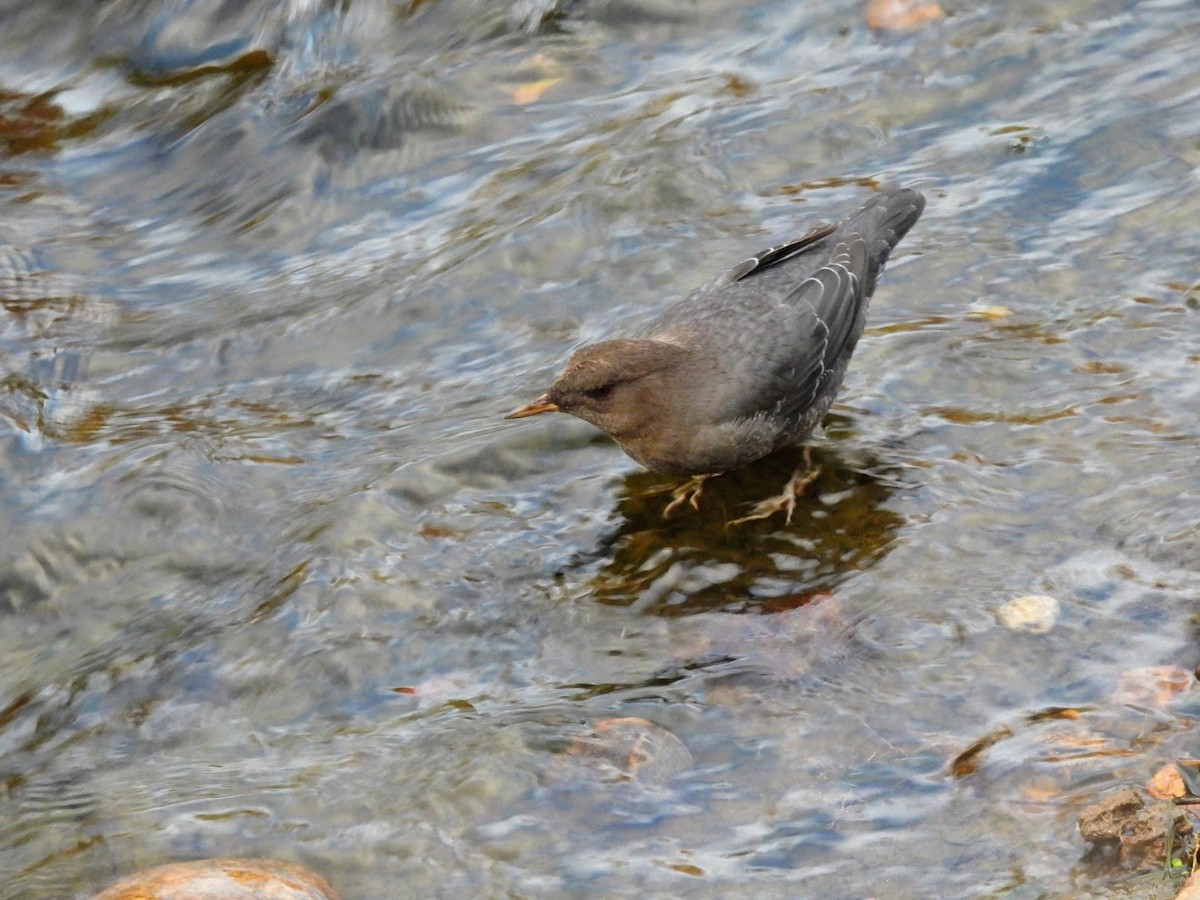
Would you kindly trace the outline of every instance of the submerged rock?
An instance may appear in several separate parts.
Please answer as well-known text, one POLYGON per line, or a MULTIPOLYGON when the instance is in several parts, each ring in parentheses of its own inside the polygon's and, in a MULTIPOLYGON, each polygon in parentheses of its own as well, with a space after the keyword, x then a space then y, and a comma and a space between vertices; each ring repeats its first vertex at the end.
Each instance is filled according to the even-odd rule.
POLYGON ((1011 630, 1028 632, 1036 634, 1045 634, 1052 630, 1058 619, 1060 612, 1060 604, 1054 597, 1043 595, 1025 595, 1011 600, 1003 605, 998 612, 998 618, 1003 625, 1011 630))
POLYGON ((237 859, 225 858, 166 864, 129 875, 95 896, 92 900, 341 900, 340 895, 321 877, 296 865, 269 859, 237 859))
POLYGON ((1173 826, 1174 833, 1171 837, 1171 847, 1183 853, 1193 829, 1184 814, 1176 812, 1169 817, 1164 813, 1164 805, 1156 805, 1148 808, 1140 795, 1132 789, 1119 791, 1092 804, 1083 811, 1079 819, 1080 836, 1102 854, 1115 856, 1121 866, 1126 869, 1147 870, 1163 865, 1168 846, 1168 822, 1173 826))
POLYGON ((685 744, 674 733, 637 716, 600 719, 587 731, 576 735, 566 754, 571 759, 605 777, 614 780, 634 780, 648 784, 662 785, 692 766, 693 759, 685 744))

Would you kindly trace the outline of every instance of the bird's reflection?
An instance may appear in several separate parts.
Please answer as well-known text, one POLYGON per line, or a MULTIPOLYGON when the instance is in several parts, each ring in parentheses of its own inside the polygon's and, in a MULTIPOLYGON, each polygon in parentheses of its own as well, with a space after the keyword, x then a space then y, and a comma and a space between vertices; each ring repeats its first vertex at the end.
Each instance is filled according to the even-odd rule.
POLYGON ((630 473, 617 497, 621 523, 604 538, 592 559, 602 562, 592 581, 595 599, 606 604, 633 606, 651 614, 674 616, 710 611, 765 613, 796 608, 833 589, 846 577, 873 564, 889 547, 902 520, 885 502, 896 488, 896 474, 874 461, 851 465, 827 449, 814 451, 811 458, 821 472, 799 499, 791 526, 784 526, 783 517, 732 525, 751 503, 778 490, 804 460, 801 449, 780 452, 759 462, 707 481, 698 511, 686 506, 662 518, 674 481, 648 472, 630 473))

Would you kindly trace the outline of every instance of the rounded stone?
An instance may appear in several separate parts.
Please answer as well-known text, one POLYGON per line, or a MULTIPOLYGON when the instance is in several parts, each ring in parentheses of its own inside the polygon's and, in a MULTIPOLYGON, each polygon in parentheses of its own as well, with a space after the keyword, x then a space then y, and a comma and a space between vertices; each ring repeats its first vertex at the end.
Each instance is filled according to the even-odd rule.
POLYGON ((321 877, 299 866, 270 859, 240 859, 224 858, 165 864, 127 876, 95 896, 92 900, 341 900, 340 895, 321 877))
POLYGON ((1060 604, 1054 597, 1043 595, 1025 595, 1011 600, 1003 605, 998 612, 998 618, 1005 627, 1015 631, 1024 631, 1036 634, 1047 634, 1055 625, 1059 616, 1060 604))

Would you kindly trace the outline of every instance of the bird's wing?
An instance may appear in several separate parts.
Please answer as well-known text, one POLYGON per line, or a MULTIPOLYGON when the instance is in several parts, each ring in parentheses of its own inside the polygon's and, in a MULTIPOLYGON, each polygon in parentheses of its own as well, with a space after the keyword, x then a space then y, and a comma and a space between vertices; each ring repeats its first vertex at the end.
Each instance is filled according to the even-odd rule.
POLYGON ((791 419, 799 418, 820 397, 822 389, 831 379, 840 379, 845 363, 865 324, 868 297, 864 289, 867 270, 866 246, 859 235, 851 233, 829 249, 829 260, 788 293, 773 298, 769 292, 750 299, 744 326, 746 339, 753 342, 755 365, 734 377, 743 385, 727 397, 726 416, 745 417, 763 414, 791 419))
POLYGON ((742 295, 756 298, 783 297, 791 291, 800 271, 826 261, 829 254, 825 239, 837 230, 836 225, 819 225, 794 240, 765 249, 733 266, 660 314, 645 331, 645 336, 653 337, 663 333, 681 335, 693 330, 726 302, 737 303, 742 295), (810 255, 814 256, 810 261, 803 258, 810 255))
POLYGON ((767 248, 733 266, 716 279, 707 289, 714 289, 737 282, 791 259, 798 254, 809 249, 819 241, 836 231, 837 225, 825 224, 815 227, 799 237, 783 244, 767 248))
POLYGON ((925 199, 915 191, 901 190, 879 195, 839 225, 820 225, 798 238, 744 260, 667 310, 644 329, 644 336, 694 348, 702 385, 689 392, 711 420, 763 417, 793 431, 805 425, 806 417, 819 418, 829 407, 853 349, 864 328, 869 300, 877 277, 891 250, 919 217, 925 199))

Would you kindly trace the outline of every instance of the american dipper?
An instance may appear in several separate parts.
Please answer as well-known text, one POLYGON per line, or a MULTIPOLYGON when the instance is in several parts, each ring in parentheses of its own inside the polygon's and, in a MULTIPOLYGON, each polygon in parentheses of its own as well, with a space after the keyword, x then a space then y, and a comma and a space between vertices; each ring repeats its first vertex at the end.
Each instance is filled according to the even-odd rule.
MULTIPOLYGON (((694 477, 675 491, 664 516, 687 500, 697 509, 703 480, 754 461, 784 447, 803 443, 830 410, 865 322, 870 298, 888 256, 924 210, 924 196, 909 188, 882 193, 837 225, 819 225, 799 237, 744 260, 671 307, 634 336, 603 341, 576 350, 549 391, 506 416, 520 418, 558 410, 582 418, 609 434, 629 456, 653 471, 694 477)), ((797 471, 781 495, 762 502, 740 522, 786 511, 789 523, 797 495, 818 473, 797 471)))

